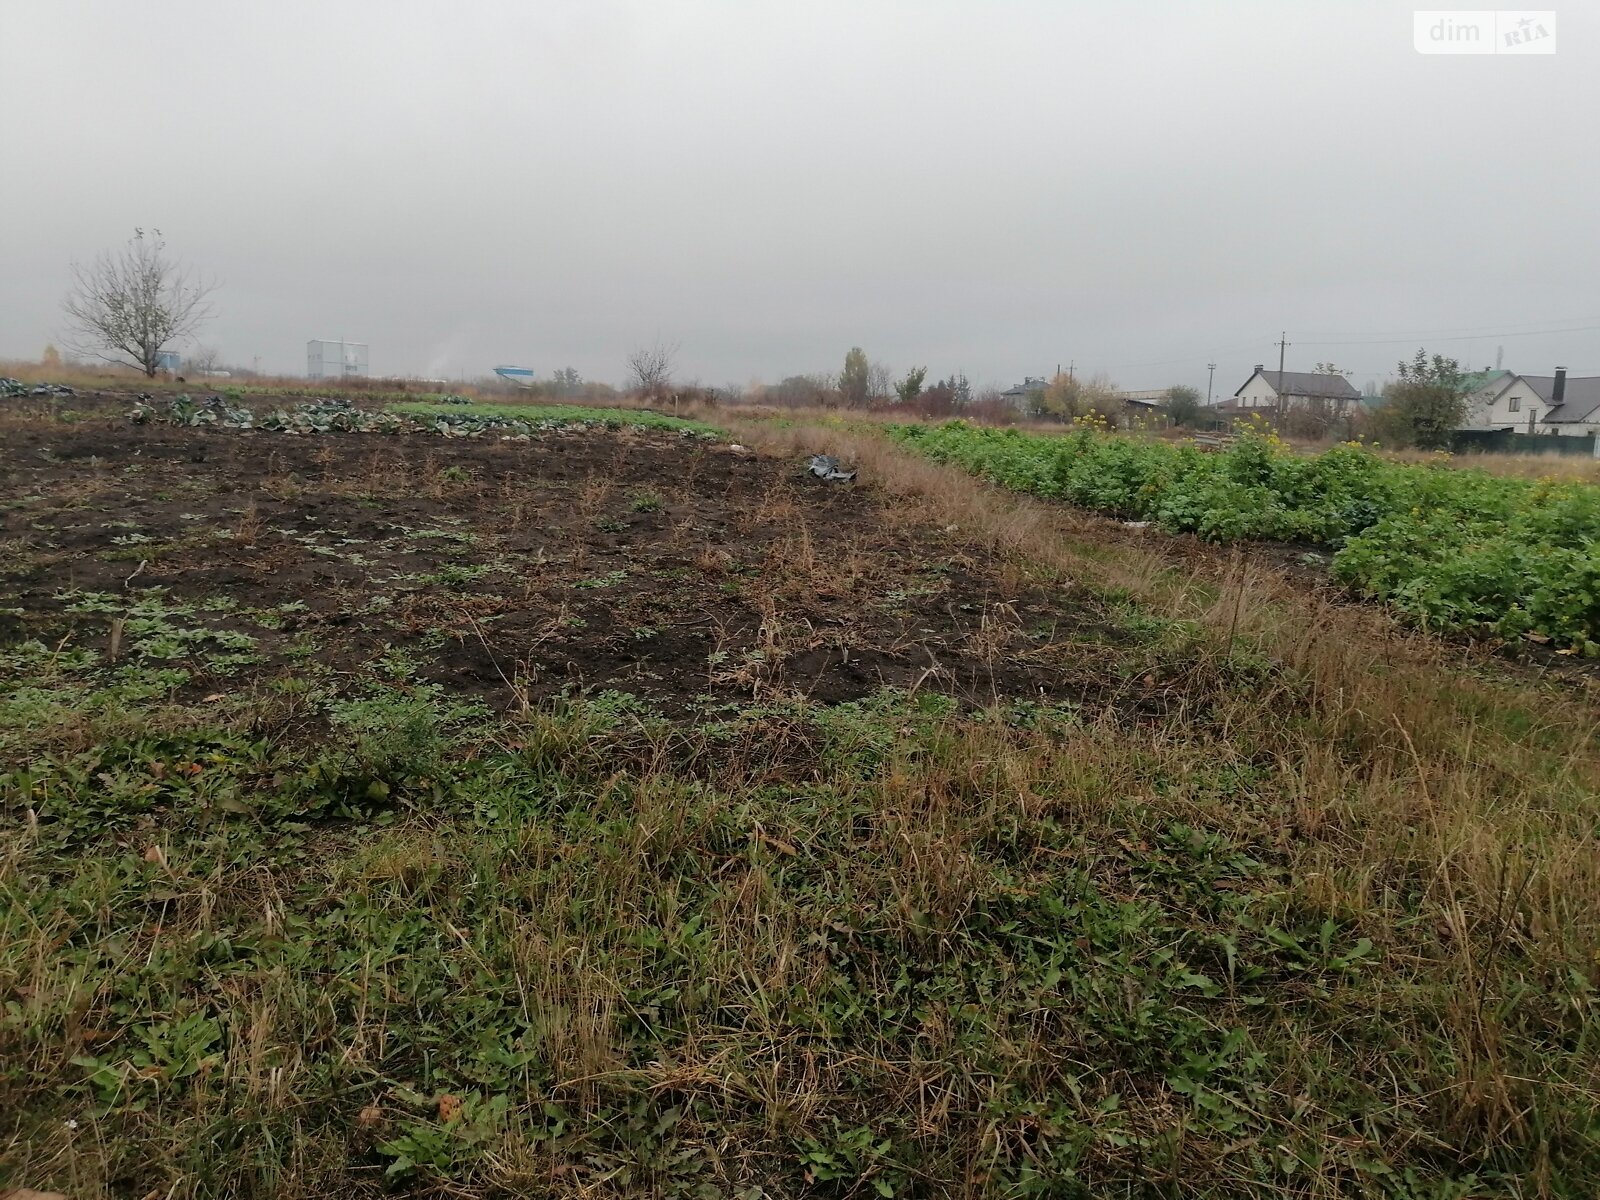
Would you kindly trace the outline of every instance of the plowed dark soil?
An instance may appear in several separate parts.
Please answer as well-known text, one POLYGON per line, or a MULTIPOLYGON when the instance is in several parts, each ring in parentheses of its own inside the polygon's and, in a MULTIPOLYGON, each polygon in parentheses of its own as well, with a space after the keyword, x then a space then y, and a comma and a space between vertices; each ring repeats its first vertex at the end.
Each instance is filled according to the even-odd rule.
POLYGON ((682 434, 570 429, 523 441, 358 434, 302 435, 141 425, 97 417, 82 422, 11 423, 0 450, 0 583, 7 611, 0 644, 32 639, 114 655, 126 651, 107 615, 67 611, 86 594, 186 606, 196 627, 254 638, 253 652, 214 669, 203 654, 182 661, 192 689, 222 690, 291 672, 304 662, 353 678, 395 653, 417 664, 413 678, 510 708, 574 688, 626 690, 673 712, 796 694, 831 703, 859 698, 885 686, 939 690, 978 704, 1008 698, 1109 701, 1149 716, 1163 712, 1167 685, 1124 660, 1133 638, 1103 605, 1066 581, 1036 576, 880 497, 871 486, 811 482, 801 463, 769 459, 682 434))

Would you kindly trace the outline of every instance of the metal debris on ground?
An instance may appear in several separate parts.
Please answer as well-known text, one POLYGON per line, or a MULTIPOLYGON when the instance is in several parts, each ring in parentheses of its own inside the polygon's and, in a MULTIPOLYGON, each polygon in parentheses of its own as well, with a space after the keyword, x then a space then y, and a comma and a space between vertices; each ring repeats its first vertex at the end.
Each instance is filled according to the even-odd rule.
POLYGON ((845 471, 837 458, 830 455, 815 455, 810 460, 808 468, 810 474, 819 479, 830 482, 852 482, 856 477, 857 471, 845 471))
POLYGON ((11 377, 0 378, 0 398, 37 397, 69 397, 77 395, 75 390, 69 386, 48 383, 29 385, 11 377))

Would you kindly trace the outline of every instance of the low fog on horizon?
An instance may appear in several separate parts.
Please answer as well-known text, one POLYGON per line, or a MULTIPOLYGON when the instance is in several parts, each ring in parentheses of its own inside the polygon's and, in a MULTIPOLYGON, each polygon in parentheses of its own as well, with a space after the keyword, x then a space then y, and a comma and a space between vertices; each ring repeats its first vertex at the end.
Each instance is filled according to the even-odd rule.
POLYGON ((172 252, 221 283, 202 341, 229 363, 300 375, 311 337, 367 342, 373 374, 472 379, 505 362, 621 383, 629 350, 658 341, 679 346, 677 378, 713 385, 837 370, 853 344, 900 372, 914 365, 1000 387, 1068 365, 1136 389, 1183 383, 1229 395, 1286 329, 1291 370, 1332 361, 1362 387, 1420 348, 1522 372, 1600 375, 1600 242, 1593 217, 1600 172, 1589 137, 1600 106, 1600 7, 1560 7, 1555 55, 1419 55, 1412 45, 1413 7, 1390 3, 1090 3, 1061 0, 764 3, 757 0, 479 0, 472 4, 9 0, 0 9, 0 43, 8 47, 0 139, 9 168, 0 248, 0 358, 35 358, 61 335, 70 264, 123 244, 136 226, 161 229, 172 252))

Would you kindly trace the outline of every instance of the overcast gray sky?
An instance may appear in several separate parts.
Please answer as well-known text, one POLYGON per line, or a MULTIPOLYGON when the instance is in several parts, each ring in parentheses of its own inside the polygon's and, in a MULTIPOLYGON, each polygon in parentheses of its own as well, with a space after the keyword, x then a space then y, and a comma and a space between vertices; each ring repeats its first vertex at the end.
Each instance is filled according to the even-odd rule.
POLYGON ((0 99, 0 356, 36 357, 58 331, 69 263, 125 241, 134 226, 160 227, 173 249, 223 282, 206 340, 233 362, 301 373, 309 337, 368 341, 373 372, 472 377, 502 362, 620 382, 627 351, 656 339, 681 345, 679 376, 716 384, 838 368, 852 343, 899 369, 914 363, 1000 385, 1070 362, 1134 388, 1205 382, 1214 357, 1218 392, 1231 392, 1287 328, 1291 368, 1331 359, 1364 383, 1422 344, 1484 366, 1502 344, 1511 369, 1600 374, 1600 155, 1600 5, 1559 7, 1555 55, 1421 56, 1412 45, 1412 7, 1381 0, 1184 4, 1115 0, 793 0, 462 0, 455 4, 364 0, 2 0, 0 99))

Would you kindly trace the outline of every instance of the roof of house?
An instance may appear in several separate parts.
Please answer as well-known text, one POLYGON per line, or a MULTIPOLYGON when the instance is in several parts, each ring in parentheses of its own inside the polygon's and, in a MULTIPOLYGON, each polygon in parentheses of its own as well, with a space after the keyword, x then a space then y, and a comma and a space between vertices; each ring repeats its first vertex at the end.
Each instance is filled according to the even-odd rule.
POLYGON ((1284 395, 1358 400, 1361 394, 1344 376, 1311 372, 1277 371, 1258 368, 1233 395, 1238 396, 1256 375, 1260 375, 1278 394, 1284 395))
POLYGON ((1490 392, 1497 396, 1518 377, 1512 372, 1501 369, 1486 369, 1481 371, 1463 373, 1462 380, 1469 396, 1484 392, 1490 392))
POLYGON ((1003 396, 1025 396, 1030 394, 1044 391, 1049 386, 1047 381, 1041 377, 1025 377, 1025 381, 1021 384, 1016 385, 1000 393, 1003 396))
MULTIPOLYGON (((1588 377, 1569 377, 1565 381, 1564 399, 1562 404, 1553 408, 1540 418, 1541 422, 1564 423, 1595 421, 1600 422, 1600 376, 1588 377)), ((1546 403, 1552 403, 1554 391, 1554 376, 1521 375, 1521 379, 1546 403)))

